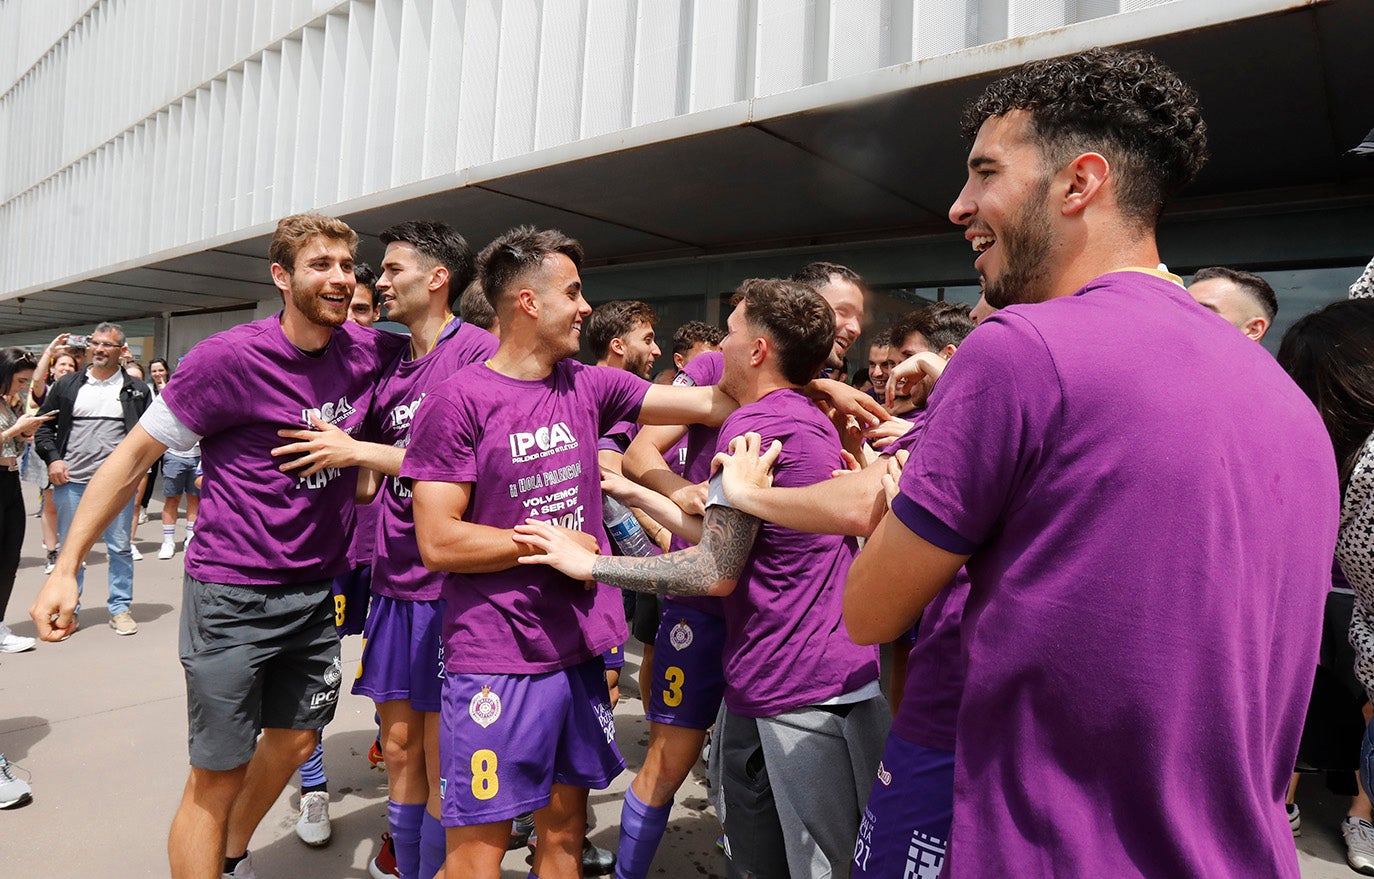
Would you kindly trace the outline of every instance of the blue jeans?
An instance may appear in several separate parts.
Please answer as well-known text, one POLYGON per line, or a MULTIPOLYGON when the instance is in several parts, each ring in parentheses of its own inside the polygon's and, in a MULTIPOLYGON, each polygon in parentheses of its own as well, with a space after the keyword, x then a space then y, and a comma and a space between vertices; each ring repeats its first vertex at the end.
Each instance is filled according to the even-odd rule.
MULTIPOLYGON (((107 548, 109 571, 109 579, 107 607, 111 616, 129 610, 133 586, 133 563, 130 547, 130 540, 134 503, 132 499, 107 527, 102 535, 107 548)), ((69 482, 63 485, 54 487, 54 501, 57 512, 57 528, 59 545, 63 544, 81 499, 87 487, 84 483, 69 482)), ((84 586, 84 567, 77 570, 78 597, 84 586)))

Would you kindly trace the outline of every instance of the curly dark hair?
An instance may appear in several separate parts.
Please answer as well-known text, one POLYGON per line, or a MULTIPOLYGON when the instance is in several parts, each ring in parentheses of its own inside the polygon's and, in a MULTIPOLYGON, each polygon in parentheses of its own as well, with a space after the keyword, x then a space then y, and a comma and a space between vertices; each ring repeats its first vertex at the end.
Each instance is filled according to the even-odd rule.
POLYGON ((598 361, 607 357, 612 341, 633 331, 638 323, 653 327, 657 322, 657 316, 653 308, 645 302, 632 300, 615 300, 596 306, 587 319, 583 331, 593 358, 598 361))
POLYGON ((986 119, 1022 109, 1030 113, 1034 137, 1051 168, 1058 168, 1075 156, 1088 151, 1101 153, 1118 173, 1116 191, 1122 214, 1153 228, 1166 201, 1194 179, 1207 160, 1207 136, 1196 94, 1176 73, 1146 52, 1096 48, 1065 58, 1028 63, 990 85, 983 94, 965 108, 961 125, 963 135, 972 141, 986 119))
POLYGON ((718 347, 723 339, 726 332, 719 327, 700 321, 692 320, 682 325, 674 333, 672 339, 672 354, 683 354, 699 343, 703 343, 712 347, 718 347))

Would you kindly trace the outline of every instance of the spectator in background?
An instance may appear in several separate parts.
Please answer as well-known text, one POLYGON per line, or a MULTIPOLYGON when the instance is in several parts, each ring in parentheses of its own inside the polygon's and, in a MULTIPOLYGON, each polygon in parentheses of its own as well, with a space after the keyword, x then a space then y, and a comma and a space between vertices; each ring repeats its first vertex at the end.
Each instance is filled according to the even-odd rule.
MULTIPOLYGON (((41 494, 43 546, 46 553, 44 573, 52 573, 59 549, 58 532, 58 519, 53 487, 48 475, 48 468, 39 455, 41 460, 34 467, 41 475, 41 494)), ((78 362, 76 356, 64 351, 53 357, 47 383, 49 387, 61 378, 78 370, 78 362)), ((46 398, 46 391, 43 400, 34 401, 40 406, 46 398)), ((36 446, 32 453, 38 454, 36 446)))
MULTIPOLYGON (((131 431, 152 401, 147 384, 125 373, 117 364, 125 342, 124 330, 116 324, 100 323, 91 334, 92 362, 88 369, 64 377, 52 387, 39 414, 56 413, 56 417, 40 426, 34 444, 48 466, 58 513, 58 541, 63 540, 91 477, 124 437, 131 431)), ((109 557, 109 625, 120 635, 136 634, 138 627, 130 612, 133 586, 133 571, 129 540, 134 505, 132 495, 128 503, 102 530, 109 557)), ((84 568, 76 569, 78 596, 84 583, 84 568)))
POLYGON ((1254 341, 1260 341, 1271 326, 1278 310, 1277 298, 1270 284, 1258 275, 1230 268, 1217 266, 1204 268, 1196 272, 1188 291, 1199 303, 1228 321, 1254 341))
POLYGON ((725 334, 724 330, 717 326, 696 320, 686 322, 675 331, 672 337, 672 357, 675 370, 680 371, 698 355, 707 351, 718 351, 725 334))
MULTIPOLYGON (((1334 303, 1300 319, 1285 333, 1278 352, 1278 361, 1316 406, 1332 439, 1341 490, 1340 524, 1335 553, 1341 569, 1354 592, 1354 608, 1348 638, 1355 652, 1355 673, 1367 696, 1374 693, 1374 301, 1359 299, 1334 303)), ((1353 807, 1342 823, 1349 866, 1360 873, 1374 876, 1374 825, 1364 816, 1356 815, 1353 807)), ((1370 790, 1373 754, 1370 729, 1365 732, 1359 771, 1365 791, 1370 790)))
MULTIPOLYGON (((186 499, 187 514, 183 545, 183 552, 193 539, 199 503, 199 489, 196 484, 196 472, 200 465, 200 445, 197 441, 189 450, 183 451, 168 448, 159 461, 162 474, 163 507, 161 512, 162 538, 157 557, 161 560, 171 559, 175 553, 175 532, 183 494, 186 499)), ((172 373, 168 372, 163 387, 170 381, 172 373)))
MULTIPOLYGON (((147 523, 148 517, 148 509, 157 479, 161 471, 161 459, 153 463, 149 473, 149 477, 140 493, 138 503, 137 524, 147 523)), ((149 362, 147 375, 150 389, 154 398, 160 395, 172 371, 166 359, 155 358, 149 362)))
MULTIPOLYGON (((141 514, 141 509, 140 514, 131 520, 130 535, 130 551, 133 561, 143 561, 143 556, 137 545, 137 528, 141 521, 146 521, 146 516, 141 514)), ((128 359, 123 361, 123 368, 126 374, 148 385, 150 396, 153 392, 151 384, 147 382, 146 374, 141 364, 134 360, 128 359)), ((150 491, 157 477, 157 466, 149 467, 137 492, 137 496, 142 496, 150 491)))
POLYGON ((25 529, 26 516, 19 479, 19 461, 28 439, 49 416, 39 417, 26 413, 24 402, 37 365, 31 356, 21 348, 7 348, 0 352, 0 653, 13 653, 33 649, 35 639, 15 635, 4 622, 5 615, 16 577, 25 529))
POLYGON ((376 292, 377 273, 368 263, 359 262, 354 265, 354 275, 356 284, 349 309, 348 320, 361 326, 370 327, 380 318, 381 304, 376 292))

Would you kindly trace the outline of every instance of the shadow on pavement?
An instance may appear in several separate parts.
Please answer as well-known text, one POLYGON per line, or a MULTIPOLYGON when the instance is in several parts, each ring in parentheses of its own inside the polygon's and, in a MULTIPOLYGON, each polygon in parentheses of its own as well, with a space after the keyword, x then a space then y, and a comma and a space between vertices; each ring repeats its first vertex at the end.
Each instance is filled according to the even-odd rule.
POLYGON ((51 730, 49 722, 45 718, 33 716, 23 716, 6 719, 3 723, 3 728, 0 732, 0 752, 13 762, 22 762, 27 756, 31 747, 48 736, 51 730))

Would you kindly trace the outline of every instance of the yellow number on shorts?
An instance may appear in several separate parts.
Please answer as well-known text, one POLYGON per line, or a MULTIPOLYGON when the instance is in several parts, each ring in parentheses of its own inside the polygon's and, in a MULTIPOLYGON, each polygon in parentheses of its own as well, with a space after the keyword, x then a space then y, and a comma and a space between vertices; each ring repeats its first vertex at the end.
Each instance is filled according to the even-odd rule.
POLYGON ((683 695, 682 688, 685 681, 685 674, 681 668, 672 666, 665 670, 665 678, 668 683, 668 687, 663 693, 663 700, 666 706, 673 707, 680 705, 683 695))
POLYGON ((363 662, 366 656, 367 637, 361 639, 361 646, 362 652, 360 658, 357 672, 354 679, 361 679, 363 672, 363 662))
POLYGON ((481 749, 474 753, 471 760, 471 767, 473 776, 472 785, 473 796, 478 800, 488 800, 496 796, 499 788, 499 781, 496 773, 497 769, 497 755, 491 749, 481 749))
POLYGON ((344 625, 346 613, 346 603, 347 599, 344 594, 334 595, 335 617, 335 623, 336 627, 341 627, 344 625))

